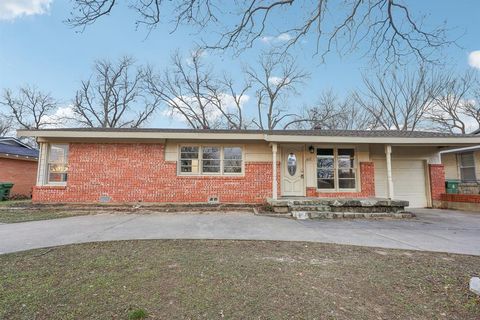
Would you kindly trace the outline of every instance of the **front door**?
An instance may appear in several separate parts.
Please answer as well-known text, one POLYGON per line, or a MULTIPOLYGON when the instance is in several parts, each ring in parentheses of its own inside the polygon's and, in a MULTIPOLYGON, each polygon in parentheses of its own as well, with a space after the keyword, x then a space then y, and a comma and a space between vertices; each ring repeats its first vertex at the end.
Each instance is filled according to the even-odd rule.
POLYGON ((282 157, 282 196, 305 196, 304 175, 304 167, 303 154, 304 150, 303 146, 299 146, 291 147, 285 146, 287 147, 282 147, 283 152, 282 157))

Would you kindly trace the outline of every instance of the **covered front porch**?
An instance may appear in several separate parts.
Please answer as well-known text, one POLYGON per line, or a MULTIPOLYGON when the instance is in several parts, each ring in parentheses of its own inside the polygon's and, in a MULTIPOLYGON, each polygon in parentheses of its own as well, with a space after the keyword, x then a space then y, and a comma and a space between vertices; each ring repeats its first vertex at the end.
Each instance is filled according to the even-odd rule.
POLYGON ((302 201, 304 205, 310 206, 317 205, 318 209, 311 210, 317 215, 317 211, 327 212, 367 213, 395 213, 407 211, 412 208, 432 207, 444 191, 444 169, 440 162, 439 152, 445 149, 446 145, 429 144, 381 143, 343 141, 341 138, 334 142, 320 142, 317 136, 317 141, 277 142, 270 143, 273 161, 276 165, 272 166, 273 176, 271 197, 267 200, 276 211, 308 211, 310 210, 296 210, 295 201, 302 201))
MULTIPOLYGON (((396 199, 394 193, 392 162, 392 145, 342 144, 271 143, 273 169, 272 193, 271 200, 284 200, 290 197, 302 197, 307 200, 314 200, 319 198, 370 199, 378 196, 379 186, 375 186, 375 179, 381 177, 385 184, 383 194, 379 197, 388 200, 396 199), (385 165, 382 171, 375 171, 375 160, 384 161, 385 165)), ((426 157, 422 161, 430 160, 426 157)))

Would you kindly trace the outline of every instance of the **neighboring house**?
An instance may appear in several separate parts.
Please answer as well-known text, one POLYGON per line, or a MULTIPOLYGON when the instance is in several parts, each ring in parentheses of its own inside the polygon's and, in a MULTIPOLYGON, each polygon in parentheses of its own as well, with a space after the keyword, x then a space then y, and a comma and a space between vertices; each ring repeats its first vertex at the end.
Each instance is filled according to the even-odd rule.
POLYGON ((461 148, 442 152, 441 155, 442 165, 444 163, 446 179, 449 180, 454 180, 466 183, 470 183, 480 181, 480 146, 475 146, 473 147, 461 148))
POLYGON ((449 148, 480 145, 480 136, 421 132, 389 131, 299 130, 201 130, 177 129, 54 129, 19 131, 19 135, 36 137, 40 145, 39 172, 32 199, 37 202, 179 202, 264 203, 268 198, 295 197, 391 198, 410 201, 410 207, 433 207, 445 191, 444 169, 440 162, 439 151, 449 148))
POLYGON ((30 197, 32 193, 33 186, 35 186, 37 172, 38 150, 25 144, 16 138, 8 137, 0 137, 0 182, 10 182, 14 183, 11 193, 12 196, 19 195, 19 196, 30 197))
POLYGON ((447 194, 441 196, 441 203, 439 207, 472 211, 480 211, 480 145, 457 149, 441 152, 441 160, 445 167, 446 179, 458 182, 458 189, 449 190, 447 194))

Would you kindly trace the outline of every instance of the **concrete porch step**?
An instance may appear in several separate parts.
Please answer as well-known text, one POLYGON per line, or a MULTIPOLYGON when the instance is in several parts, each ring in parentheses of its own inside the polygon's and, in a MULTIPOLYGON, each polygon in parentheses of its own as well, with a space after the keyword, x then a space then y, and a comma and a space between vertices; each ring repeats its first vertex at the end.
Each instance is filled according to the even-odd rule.
POLYGON ((289 207, 292 212, 295 211, 322 211, 326 212, 331 211, 331 207, 327 205, 294 205, 289 207))
POLYGON ((349 212, 334 212, 326 211, 328 212, 316 211, 296 211, 292 213, 292 217, 296 219, 302 220, 309 219, 365 219, 390 218, 394 218, 398 219, 407 218, 411 218, 415 216, 413 213, 406 212, 396 213, 371 213, 349 212))
POLYGON ((268 201, 274 214, 287 214, 297 219, 331 219, 380 218, 407 218, 413 216, 409 213, 405 213, 405 207, 408 206, 408 201, 394 200, 379 198, 316 198, 306 197, 304 198, 291 198, 271 199, 268 201))

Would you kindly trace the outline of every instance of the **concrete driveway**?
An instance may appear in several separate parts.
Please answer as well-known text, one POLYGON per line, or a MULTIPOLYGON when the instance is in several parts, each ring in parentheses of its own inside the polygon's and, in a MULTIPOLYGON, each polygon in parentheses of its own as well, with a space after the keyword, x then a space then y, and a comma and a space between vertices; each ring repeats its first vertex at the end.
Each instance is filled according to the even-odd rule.
POLYGON ((257 216, 250 213, 172 214, 107 214, 71 217, 60 219, 0 225, 0 254, 30 249, 77 243, 97 241, 138 239, 229 239, 307 241, 402 249, 433 251, 480 255, 480 214, 448 210, 419 209, 414 210, 418 218, 401 220, 312 220, 300 221, 284 218, 257 216))

